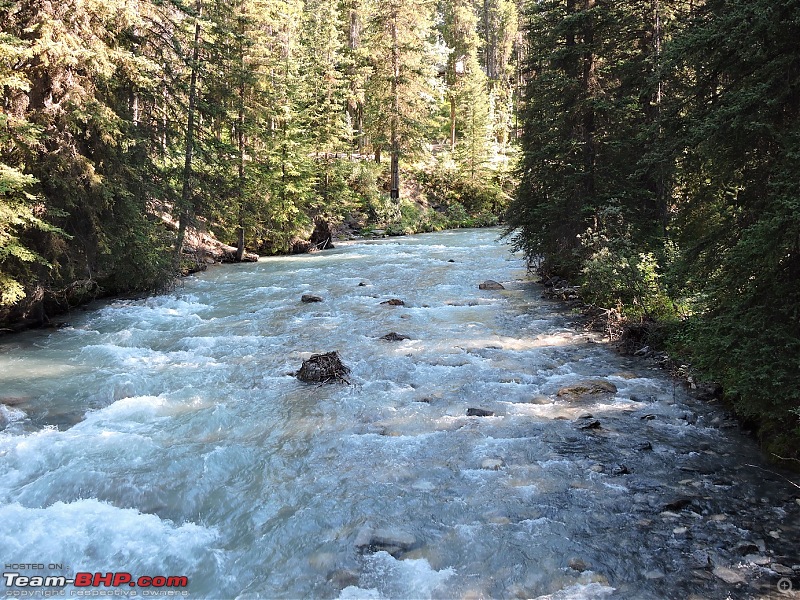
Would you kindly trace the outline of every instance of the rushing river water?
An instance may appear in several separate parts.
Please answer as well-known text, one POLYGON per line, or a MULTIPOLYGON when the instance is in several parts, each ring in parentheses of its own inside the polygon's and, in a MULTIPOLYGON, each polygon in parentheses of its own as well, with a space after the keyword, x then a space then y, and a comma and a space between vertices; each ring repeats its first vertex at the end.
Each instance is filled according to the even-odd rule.
POLYGON ((714 598, 777 597, 780 577, 800 585, 800 491, 760 458, 753 442, 734 429, 723 413, 688 396, 683 387, 646 362, 624 358, 569 325, 564 309, 540 299, 541 288, 527 279, 523 259, 497 240, 498 230, 471 230, 351 244, 316 255, 263 259, 257 264, 220 267, 186 280, 175 293, 141 300, 116 301, 70 316, 71 326, 53 332, 30 332, 2 340, 0 356, 0 557, 7 563, 44 564, 45 571, 21 570, 23 576, 125 571, 137 576, 187 576, 191 598, 714 598), (308 385, 291 375, 310 354, 335 350, 352 370, 349 385, 308 385), (573 403, 555 394, 561 387, 597 377, 614 384, 618 392, 573 403), (485 278, 501 281, 507 290, 478 290, 485 278), (494 411, 494 417, 467 417, 468 407, 494 411), (321 304, 300 303, 303 292, 323 296, 321 304), (391 331, 410 337, 395 343, 378 339, 391 331), (403 299, 405 307, 381 305, 390 298, 403 299))

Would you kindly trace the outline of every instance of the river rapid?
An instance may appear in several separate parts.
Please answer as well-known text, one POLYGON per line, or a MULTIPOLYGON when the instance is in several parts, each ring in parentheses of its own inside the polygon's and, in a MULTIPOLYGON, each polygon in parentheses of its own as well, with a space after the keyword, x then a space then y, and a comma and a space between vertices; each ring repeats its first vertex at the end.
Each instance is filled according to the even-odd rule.
POLYGON ((777 586, 782 577, 800 588, 800 490, 760 456, 754 442, 740 433, 723 412, 688 395, 687 390, 648 362, 619 356, 596 336, 574 329, 563 307, 541 299, 541 287, 529 281, 522 256, 512 254, 493 228, 349 243, 321 254, 263 259, 254 264, 219 267, 186 279, 174 293, 138 300, 118 300, 70 316, 70 325, 57 331, 23 333, 0 341, 0 555, 6 564, 44 564, 45 571, 21 570, 22 575, 73 575, 77 572, 127 572, 135 576, 187 576, 189 598, 784 598, 777 586), (335 350, 351 369, 350 384, 308 385, 293 376, 305 357, 335 350), (561 387, 600 377, 618 390, 574 402, 556 395, 561 387), (502 282, 506 290, 478 290, 486 278, 502 282), (493 411, 493 417, 467 417, 469 407, 493 411), (322 303, 302 304, 301 294, 321 295, 322 303), (379 339, 391 331, 411 338, 394 342, 379 339), (404 300, 405 307, 380 304, 392 297, 404 300))

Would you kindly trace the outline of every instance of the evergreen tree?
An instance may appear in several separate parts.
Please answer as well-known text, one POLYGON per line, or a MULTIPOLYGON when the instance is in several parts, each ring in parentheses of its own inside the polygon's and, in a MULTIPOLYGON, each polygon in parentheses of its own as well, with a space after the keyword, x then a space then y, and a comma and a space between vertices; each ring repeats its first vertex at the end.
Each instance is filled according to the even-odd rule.
POLYGON ((391 157, 390 178, 390 192, 393 199, 398 199, 400 192, 399 164, 401 157, 412 154, 419 149, 432 111, 431 80, 434 68, 430 46, 433 6, 429 0, 385 0, 372 3, 366 34, 369 51, 371 72, 367 85, 367 105, 365 109, 365 126, 379 162, 382 149, 387 149, 391 157))

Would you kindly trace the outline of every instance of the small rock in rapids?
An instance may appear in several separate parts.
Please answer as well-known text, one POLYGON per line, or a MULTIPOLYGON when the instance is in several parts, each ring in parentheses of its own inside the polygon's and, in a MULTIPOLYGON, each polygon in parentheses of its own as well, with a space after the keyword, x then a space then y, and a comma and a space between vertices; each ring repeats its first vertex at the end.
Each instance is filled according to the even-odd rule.
POLYGON ((304 303, 315 303, 322 302, 323 298, 319 296, 308 294, 303 294, 301 297, 301 301, 304 303))
POLYGON ((489 417, 494 416, 494 413, 495 412, 479 408, 468 408, 467 412, 467 416, 480 417, 489 417))
POLYGON ((411 338, 408 336, 402 335, 395 332, 391 332, 379 338, 386 341, 394 342, 407 340, 411 338))
POLYGON ((401 530, 379 529, 373 529, 365 526, 359 533, 354 544, 361 553, 385 551, 396 558, 407 552, 416 546, 417 542, 416 538, 409 533, 401 530))
POLYGON ((487 280, 480 284, 479 285, 479 289, 484 290, 504 290, 505 288, 503 285, 496 281, 492 280, 487 280))
POLYGON ((405 306, 405 302, 404 301, 399 299, 394 298, 389 300, 380 303, 381 305, 396 306, 405 306))

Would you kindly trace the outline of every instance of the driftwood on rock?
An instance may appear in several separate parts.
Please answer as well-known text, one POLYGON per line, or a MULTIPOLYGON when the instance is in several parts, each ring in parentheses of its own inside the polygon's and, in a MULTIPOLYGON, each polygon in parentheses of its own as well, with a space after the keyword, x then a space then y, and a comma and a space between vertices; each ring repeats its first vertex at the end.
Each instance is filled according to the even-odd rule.
POLYGON ((297 378, 304 382, 325 384, 326 383, 344 383, 350 385, 350 381, 345 376, 350 373, 350 369, 343 364, 337 352, 335 351, 329 353, 313 355, 308 359, 303 361, 301 368, 296 374, 297 378))

